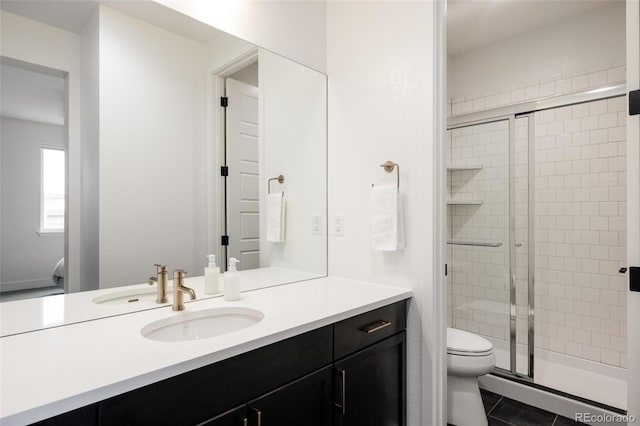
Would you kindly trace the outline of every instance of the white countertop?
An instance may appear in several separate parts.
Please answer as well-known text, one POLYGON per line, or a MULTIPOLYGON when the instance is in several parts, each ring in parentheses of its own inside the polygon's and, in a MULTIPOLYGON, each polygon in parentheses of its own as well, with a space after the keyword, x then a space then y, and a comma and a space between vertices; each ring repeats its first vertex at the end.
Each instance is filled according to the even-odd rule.
POLYGON ((184 312, 173 312, 169 306, 0 338, 0 423, 5 426, 26 424, 57 415, 245 352, 411 297, 410 290, 332 277, 327 277, 243 293, 242 301, 228 302, 219 297, 187 303, 184 312), (143 338, 139 331, 144 325, 163 318, 182 315, 186 312, 223 306, 245 306, 259 309, 265 314, 264 320, 250 327, 221 336, 184 342, 159 342, 143 338))
MULTIPOLYGON (((144 283, 133 285, 27 299, 0 303, 0 336, 5 336, 92 320, 161 307, 156 304, 153 295, 157 288, 144 283), (147 301, 142 300, 136 303, 122 304, 97 304, 93 302, 94 298, 119 292, 126 290, 142 289, 150 292, 152 297, 147 301)), ((318 278, 317 274, 280 268, 268 267, 243 271, 239 271, 241 278, 241 291, 248 291, 288 283, 318 278)), ((194 289, 199 300, 222 295, 205 295, 204 290, 204 276, 190 277, 186 276, 185 285, 194 289)), ((171 304, 172 295, 169 290, 167 306, 171 304)), ((169 288, 172 288, 172 280, 169 280, 169 288)), ((221 273, 221 286, 224 281, 221 273)))

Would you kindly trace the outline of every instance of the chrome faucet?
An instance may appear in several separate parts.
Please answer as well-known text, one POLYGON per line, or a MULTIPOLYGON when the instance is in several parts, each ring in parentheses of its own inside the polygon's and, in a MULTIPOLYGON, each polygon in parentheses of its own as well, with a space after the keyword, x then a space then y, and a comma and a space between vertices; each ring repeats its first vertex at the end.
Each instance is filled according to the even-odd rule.
POLYGON ((156 304, 162 304, 167 303, 167 291, 168 273, 166 265, 156 264, 155 265, 157 268, 157 277, 150 277, 148 281, 149 285, 157 284, 157 295, 156 304))
POLYGON ((186 273, 184 270, 180 269, 178 270, 174 270, 173 275, 173 305, 172 310, 177 311, 181 311, 185 309, 183 298, 183 293, 187 293, 190 295, 190 299, 192 300, 196 299, 195 291, 191 288, 184 286, 184 277, 186 273))

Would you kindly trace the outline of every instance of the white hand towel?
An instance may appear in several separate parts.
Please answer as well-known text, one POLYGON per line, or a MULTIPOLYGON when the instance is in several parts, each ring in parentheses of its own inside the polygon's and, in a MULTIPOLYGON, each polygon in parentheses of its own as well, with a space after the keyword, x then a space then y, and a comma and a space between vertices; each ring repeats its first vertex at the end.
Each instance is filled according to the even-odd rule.
POLYGON ((395 251, 404 249, 405 242, 403 216, 401 199, 399 189, 394 185, 381 185, 372 187, 371 192, 371 205, 372 215, 371 230, 372 246, 374 250, 385 251, 395 251))
POLYGON ((284 192, 268 193, 267 202, 267 226, 266 235, 267 241, 274 242, 285 242, 286 208, 286 201, 284 192))

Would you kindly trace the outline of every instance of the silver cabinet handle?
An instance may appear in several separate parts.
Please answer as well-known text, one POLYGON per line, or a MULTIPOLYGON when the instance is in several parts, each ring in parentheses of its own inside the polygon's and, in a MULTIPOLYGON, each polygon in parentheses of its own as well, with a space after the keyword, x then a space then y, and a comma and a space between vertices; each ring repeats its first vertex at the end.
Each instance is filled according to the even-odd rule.
POLYGON ((262 426, 261 421, 261 411, 257 409, 252 407, 257 416, 257 426, 262 426))
POLYGON ((333 404, 339 408, 341 408, 341 414, 344 415, 346 414, 346 371, 341 369, 338 373, 341 381, 341 400, 340 404, 336 403, 333 404))

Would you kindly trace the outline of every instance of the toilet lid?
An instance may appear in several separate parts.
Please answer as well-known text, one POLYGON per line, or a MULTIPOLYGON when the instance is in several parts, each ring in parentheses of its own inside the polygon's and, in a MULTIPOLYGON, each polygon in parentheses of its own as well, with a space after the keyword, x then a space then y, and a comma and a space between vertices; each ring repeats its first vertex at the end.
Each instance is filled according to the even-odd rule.
POLYGON ((486 339, 472 333, 457 329, 451 328, 447 328, 447 351, 450 353, 485 353, 492 350, 492 344, 486 339))

